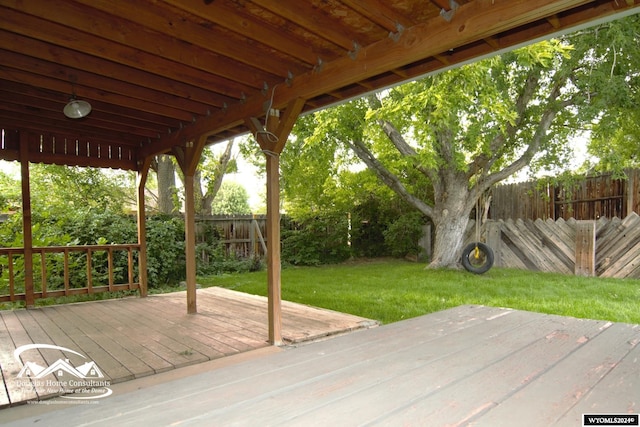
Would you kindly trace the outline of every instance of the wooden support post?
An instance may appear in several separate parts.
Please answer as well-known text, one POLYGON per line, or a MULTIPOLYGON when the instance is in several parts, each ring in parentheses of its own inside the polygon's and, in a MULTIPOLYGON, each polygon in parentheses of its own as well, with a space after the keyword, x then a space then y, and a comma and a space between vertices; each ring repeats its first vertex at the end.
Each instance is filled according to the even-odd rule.
POLYGON ((196 282, 196 244, 195 211, 194 176, 206 142, 206 137, 202 137, 195 141, 188 141, 184 147, 174 148, 174 153, 184 175, 185 197, 185 245, 186 267, 187 307, 187 314, 197 314, 196 282))
POLYGON ((256 118, 249 118, 245 122, 252 132, 266 157, 267 183, 267 216, 266 223, 267 245, 268 318, 269 342, 274 345, 282 345, 281 279, 280 229, 279 166, 279 157, 285 145, 290 132, 305 103, 304 99, 296 99, 290 103, 282 116, 278 110, 272 110, 268 112, 265 128, 256 118))
POLYGON ((195 209, 194 184, 194 174, 188 175, 184 174, 185 198, 185 244, 186 266, 187 302, 187 310, 188 314, 193 314, 197 313, 196 291, 196 256, 195 209))
POLYGON ((584 276, 591 277, 595 275, 595 261, 596 239, 596 221, 576 221, 576 233, 575 266, 574 274, 578 276, 584 276))
POLYGON ((23 218, 23 239, 24 261, 25 293, 25 302, 27 308, 33 308, 35 305, 33 275, 33 247, 32 228, 31 205, 29 162, 29 150, 28 146, 29 140, 29 134, 25 132, 20 132, 19 144, 20 144, 19 152, 21 167, 22 214, 23 218))
POLYGON ((142 164, 137 174, 137 227, 139 250, 138 262, 139 272, 139 287, 140 297, 146 297, 148 292, 147 250, 146 239, 146 211, 144 193, 150 165, 150 158, 147 158, 142 164))
POLYGON ((280 242, 280 215, 279 206, 280 202, 279 193, 279 154, 267 152, 266 157, 267 185, 267 208, 266 231, 267 236, 268 294, 269 342, 275 345, 280 345, 282 342, 281 297, 281 265, 280 242))

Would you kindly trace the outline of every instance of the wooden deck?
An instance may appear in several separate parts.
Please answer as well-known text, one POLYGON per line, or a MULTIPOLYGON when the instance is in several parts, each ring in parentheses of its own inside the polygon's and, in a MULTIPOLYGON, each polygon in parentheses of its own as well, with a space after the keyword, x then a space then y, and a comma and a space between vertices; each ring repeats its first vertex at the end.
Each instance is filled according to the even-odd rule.
MULTIPOLYGON (((54 373, 33 381, 23 375, 19 377, 20 372, 27 361, 46 368, 59 360, 68 359, 75 367, 90 360, 98 366, 105 379, 113 384, 268 346, 267 311, 266 298, 241 293, 219 288, 198 289, 198 315, 186 315, 186 292, 150 296, 146 298, 130 298, 44 307, 30 310, 0 311, 0 367, 4 384, 0 389, 0 408, 29 401, 46 399, 62 393, 49 385, 61 379, 54 373), (64 347, 85 356, 50 348, 29 349, 20 354, 21 362, 14 358, 14 349, 31 344, 64 347)), ((363 318, 283 301, 283 339, 289 344, 312 340, 361 328, 373 326, 378 323, 363 318)))
POLYGON ((97 404, 36 408, 32 405, 7 409, 8 426, 65 425, 72 419, 76 424, 134 426, 142 425, 329 426, 376 425, 407 426, 582 426, 582 413, 613 413, 638 414, 640 406, 640 326, 477 306, 462 306, 456 308, 307 345, 261 353, 255 358, 184 375, 159 384, 133 386, 137 380, 114 387, 114 393, 97 404))

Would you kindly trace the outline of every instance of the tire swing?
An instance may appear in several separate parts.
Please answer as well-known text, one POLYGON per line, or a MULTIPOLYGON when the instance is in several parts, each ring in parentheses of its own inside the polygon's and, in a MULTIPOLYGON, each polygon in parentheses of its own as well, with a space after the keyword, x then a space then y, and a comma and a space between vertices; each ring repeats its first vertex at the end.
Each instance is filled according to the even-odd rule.
POLYGON ((461 262, 464 268, 468 271, 477 274, 482 274, 488 271, 493 266, 494 260, 494 255, 492 249, 484 243, 480 242, 480 223, 482 216, 480 212, 480 200, 478 200, 476 208, 476 241, 467 245, 462 252, 461 262))

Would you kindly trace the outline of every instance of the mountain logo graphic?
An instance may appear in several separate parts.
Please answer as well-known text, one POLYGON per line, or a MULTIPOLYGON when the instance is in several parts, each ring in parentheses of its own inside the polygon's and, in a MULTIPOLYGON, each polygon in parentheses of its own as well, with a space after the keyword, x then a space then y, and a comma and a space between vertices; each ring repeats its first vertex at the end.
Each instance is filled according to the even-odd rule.
POLYGON ((41 390, 47 390, 45 394, 59 395, 63 398, 74 400, 85 400, 98 399, 110 396, 114 392, 110 387, 110 380, 106 379, 102 371, 93 360, 88 360, 77 366, 73 365, 68 357, 72 354, 87 360, 86 356, 69 348, 48 344, 29 344, 15 348, 14 357, 17 362, 22 364, 22 368, 17 375, 18 381, 31 387, 39 386, 41 390), (40 361, 47 355, 47 350, 59 351, 63 353, 65 357, 59 358, 48 366, 43 366, 22 356, 23 353, 30 350, 38 350, 32 356, 37 355, 40 361))
MULTIPOLYGON (((20 378, 28 377, 33 378, 42 378, 52 374, 59 379, 66 377, 74 377, 82 379, 92 379, 105 378, 102 372, 94 361, 87 362, 77 367, 73 366, 68 359, 59 359, 50 365, 45 367, 33 362, 25 362, 17 377, 20 378)), ((29 344, 17 348, 14 352, 14 358, 21 363, 20 355, 27 350, 44 349, 58 350, 67 353, 71 353, 86 359, 85 356, 73 350, 63 347, 46 344, 29 344)))

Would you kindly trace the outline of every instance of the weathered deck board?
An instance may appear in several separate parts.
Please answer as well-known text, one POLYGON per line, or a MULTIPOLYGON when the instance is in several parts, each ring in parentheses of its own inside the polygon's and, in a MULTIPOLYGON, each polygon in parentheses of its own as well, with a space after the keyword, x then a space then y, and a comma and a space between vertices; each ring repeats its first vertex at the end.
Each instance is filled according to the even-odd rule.
MULTIPOLYGON (((636 345, 630 342, 639 339, 640 330, 629 325, 617 324, 606 328, 601 333, 579 346, 571 356, 562 359, 528 386, 517 391, 511 398, 523 402, 535 402, 535 406, 520 405, 518 415, 525 419, 538 421, 539 425, 554 425, 571 408, 578 403, 599 384, 636 345)), ((500 406, 482 418, 482 425, 493 425, 509 416, 508 407, 500 406)), ((621 401, 609 402, 606 408, 601 408, 606 412, 627 412, 630 408, 621 401)), ((635 393, 631 393, 627 398, 637 405, 640 403, 640 388, 636 388, 635 393)), ((630 381, 635 381, 631 376, 630 381)))
MULTIPOLYGON (((514 392, 514 387, 523 387, 551 366, 560 358, 578 346, 577 341, 585 335, 597 333, 598 325, 589 324, 559 338, 554 334, 562 324, 551 319, 539 322, 531 322, 502 333, 494 332, 493 339, 479 338, 473 341, 466 341, 467 347, 430 364, 427 370, 423 367, 408 371, 400 380, 394 379, 395 386, 393 394, 385 399, 384 390, 379 389, 374 399, 377 403, 373 412, 364 405, 361 417, 383 423, 388 420, 410 424, 412 420, 419 419, 426 425, 456 425, 461 419, 468 420, 485 410, 492 408, 514 392), (453 366, 463 366, 467 373, 462 377, 459 370, 449 369, 453 366), (422 384, 423 391, 415 392, 416 384, 422 384), (413 394, 413 398, 408 400, 406 396, 413 394), (470 358, 469 350, 476 357, 470 358), (497 341, 504 345, 496 345, 497 341)), ((343 410, 348 414, 348 407, 343 410)))
MULTIPOLYGON (((565 414, 561 421, 569 421, 578 417, 583 413, 605 413, 609 411, 618 411, 622 413, 640 413, 640 362, 640 345, 638 345, 638 336, 636 335, 635 340, 627 343, 634 346, 630 352, 623 357, 601 381, 596 388, 591 389, 578 404, 565 414)), ((635 325, 635 330, 640 331, 640 325, 635 325)))
POLYGON ((108 328, 103 324, 92 309, 86 310, 84 304, 74 304, 73 307, 59 306, 51 307, 50 311, 48 307, 41 308, 52 318, 56 317, 60 321, 59 325, 76 343, 78 348, 82 349, 81 353, 97 363, 100 367, 106 378, 114 382, 129 380, 134 378, 133 372, 119 361, 120 356, 124 357, 129 352, 117 343, 117 339, 109 336, 108 328), (49 314, 52 310, 54 314, 49 314))
MULTIPOLYGON (((50 387, 43 391, 17 385, 16 377, 23 365, 12 356, 15 348, 27 344, 46 344, 59 346, 81 353, 85 358, 55 349, 30 350, 22 355, 22 362, 33 362, 46 367, 60 359, 68 358, 75 367, 89 360, 94 361, 107 379, 114 384, 267 346, 267 310, 266 299, 223 289, 210 288, 198 290, 199 314, 186 315, 186 297, 184 292, 150 296, 144 299, 131 298, 45 307, 29 310, 0 311, 0 367, 4 384, 0 393, 0 407, 55 396, 50 387)), ((283 314, 285 321, 284 336, 291 340, 306 336, 329 335, 370 326, 372 321, 355 316, 288 303, 283 303, 283 314), (309 324, 310 330, 303 329, 309 324)))
MULTIPOLYGON (((45 344, 55 344, 42 327, 32 316, 31 314, 24 310, 13 311, 13 313, 24 329, 30 339, 34 342, 45 344)), ((44 366, 49 366, 59 359, 64 359, 65 355, 58 350, 39 351, 40 356, 38 358, 44 361, 44 366)), ((35 383, 35 390, 39 397, 63 391, 60 389, 56 392, 56 387, 43 387, 41 383, 35 383)), ((58 381, 58 376, 54 373, 43 378, 43 380, 47 380, 58 381)), ((20 356, 22 357, 24 361, 24 356, 20 356)))
POLYGON ((15 412, 8 427, 30 426, 35 420, 45 420, 52 425, 62 425, 70 419, 101 425, 262 425, 321 426, 328 425, 503 426, 577 426, 584 411, 638 413, 640 401, 640 326, 477 306, 463 306, 413 319, 263 355, 258 358, 228 364, 143 388, 133 386, 121 393, 114 386, 114 394, 92 407, 74 406, 49 412, 44 416, 15 412))
MULTIPOLYGON (((21 398, 38 398, 42 395, 34 384, 30 386, 27 382, 17 377, 22 367, 20 364, 15 364, 12 369, 7 369, 9 372, 9 381, 5 383, 11 403, 14 401, 14 396, 21 398)), ((20 346, 32 343, 32 341, 24 328, 15 312, 9 312, 3 316, 4 323, 10 335, 13 346, 8 349, 12 358, 14 349, 20 346)), ((46 366, 46 362, 40 353, 36 352, 30 357, 29 361, 42 366, 46 366)), ((48 376, 48 379, 56 379, 52 376, 48 376)), ((23 364, 25 361, 24 357, 21 357, 23 364)), ((3 359, 7 359, 6 355, 3 359)), ((2 368, 3 372, 6 370, 2 368)))
MULTIPOLYGON (((0 318, 0 366, 1 378, 4 385, 0 391, 0 408, 8 406, 10 402, 9 397, 9 390, 14 388, 14 379, 22 367, 20 363, 14 359, 13 351, 15 348, 7 327, 4 323, 4 319, 0 318)), ((25 400, 36 398, 35 390, 30 393, 20 392, 14 389, 13 394, 19 396, 20 399, 25 400)))
POLYGON ((132 322, 126 315, 125 309, 128 304, 125 303, 120 306, 118 312, 118 319, 114 318, 113 314, 110 308, 113 304, 92 304, 91 309, 102 319, 105 335, 111 339, 118 342, 122 346, 123 350, 117 352, 117 360, 131 371, 135 377, 139 377, 165 371, 172 368, 172 364, 161 357, 143 344, 146 339, 146 335, 141 336, 139 323, 136 321, 132 322))
MULTIPOLYGON (((80 423, 127 426, 146 425, 298 425, 465 426, 577 426, 583 411, 637 413, 640 402, 640 326, 477 306, 463 306, 413 319, 288 349, 150 386, 121 393, 114 386, 114 395, 91 407, 81 406, 66 407, 45 414, 49 425, 62 425, 70 419, 80 423)), ((15 413, 11 427, 26 426, 46 417, 15 413)))

